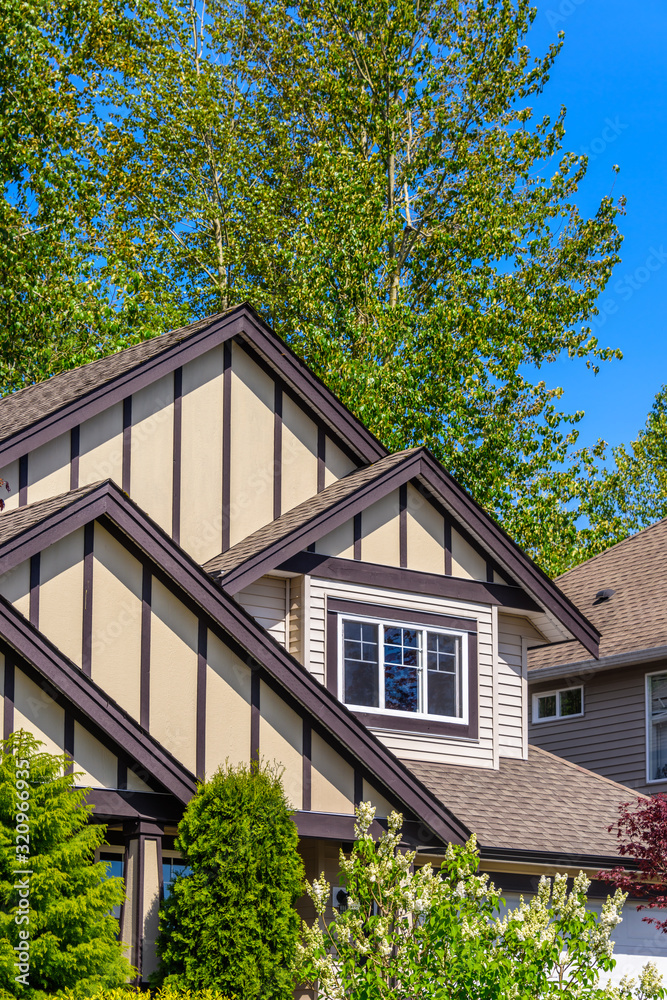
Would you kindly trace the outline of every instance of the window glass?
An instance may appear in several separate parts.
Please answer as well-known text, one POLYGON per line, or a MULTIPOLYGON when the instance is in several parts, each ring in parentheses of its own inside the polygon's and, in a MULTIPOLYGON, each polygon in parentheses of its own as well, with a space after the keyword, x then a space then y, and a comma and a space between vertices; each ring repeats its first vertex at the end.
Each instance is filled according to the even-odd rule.
POLYGON ((181 875, 186 876, 191 875, 191 870, 182 859, 173 857, 163 857, 163 889, 164 899, 168 898, 171 892, 171 885, 176 877, 181 875))
POLYGON ((667 779, 667 674, 662 674, 649 677, 650 720, 649 733, 649 755, 650 761, 649 768, 651 780, 667 779))
POLYGON ((421 632, 414 629, 398 627, 384 627, 385 708, 390 710, 420 712, 419 683, 419 664, 421 632))
POLYGON ((542 719, 556 717, 557 713, 557 708, 556 693, 537 698, 538 708, 538 718, 542 719))
POLYGON ((565 689, 560 692, 560 712, 561 716, 577 715, 582 713, 582 688, 565 689))
POLYGON ((379 707, 378 635, 378 628, 376 624, 350 621, 344 621, 344 699, 347 704, 371 707, 379 707))
MULTIPOLYGON (((124 855, 119 853, 103 852, 100 855, 100 861, 106 866, 106 878, 119 877, 124 878, 124 855)), ((112 915, 118 920, 120 920, 121 905, 113 906, 112 915)))
POLYGON ((436 633, 427 633, 427 676, 428 714, 458 717, 462 716, 460 684, 460 638, 436 633))

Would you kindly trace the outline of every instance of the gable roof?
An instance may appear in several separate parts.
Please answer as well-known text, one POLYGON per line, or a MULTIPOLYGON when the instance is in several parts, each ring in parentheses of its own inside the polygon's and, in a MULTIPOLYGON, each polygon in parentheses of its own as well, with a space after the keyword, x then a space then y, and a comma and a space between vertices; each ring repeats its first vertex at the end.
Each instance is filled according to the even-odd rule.
MULTIPOLYGON (((636 660, 662 658, 667 652, 667 575, 664 570, 667 559, 667 518, 615 545, 557 578, 558 585, 582 610, 601 632, 599 666, 630 663, 636 660), (615 591, 609 599, 600 601, 596 597, 599 591, 608 589, 615 591)), ((585 648, 577 642, 533 650, 529 656, 530 672, 539 672, 549 668, 549 675, 555 674, 561 666, 565 671, 590 659, 585 648)))
MULTIPOLYGON (((469 832, 374 735, 275 640, 239 605, 213 582, 206 572, 183 551, 112 482, 108 480, 56 498, 5 513, 0 517, 3 533, 0 543, 0 575, 53 542, 94 519, 111 522, 194 604, 248 654, 253 661, 313 719, 314 724, 327 730, 335 744, 341 746, 367 770, 379 785, 385 787, 443 841, 467 839, 469 832)), ((18 645, 14 647, 22 652, 22 637, 12 633, 18 645)))
POLYGON ((25 388, 0 400, 0 467, 69 429, 223 342, 236 338, 254 350, 308 408, 315 411, 327 426, 332 437, 342 440, 361 462, 373 461, 387 454, 387 450, 355 416, 328 390, 324 384, 262 320, 247 303, 132 346, 114 354, 25 388))
MULTIPOLYGON (((388 456, 365 468, 355 471, 249 536, 226 552, 208 561, 205 567, 229 593, 236 593, 351 518, 374 502, 412 479, 418 479, 428 494, 454 518, 500 565, 501 571, 520 583, 539 606, 551 612, 592 656, 597 656, 599 633, 578 609, 501 528, 440 465, 426 448, 414 448, 388 456)), ((494 585, 485 585, 492 594, 494 585)))
POLYGON ((520 854, 528 853, 563 863, 569 858, 579 865, 588 857, 588 864, 606 864, 609 860, 618 858, 618 841, 615 833, 607 828, 618 820, 620 805, 637 797, 637 792, 534 746, 530 746, 527 760, 501 758, 498 769, 410 761, 407 766, 476 833, 483 857, 520 860, 520 854))
POLYGON ((0 596, 0 641, 9 646, 44 678, 61 697, 83 715, 117 747, 123 757, 130 756, 183 804, 188 802, 196 790, 196 778, 134 719, 65 656, 40 632, 23 617, 4 597, 0 596))

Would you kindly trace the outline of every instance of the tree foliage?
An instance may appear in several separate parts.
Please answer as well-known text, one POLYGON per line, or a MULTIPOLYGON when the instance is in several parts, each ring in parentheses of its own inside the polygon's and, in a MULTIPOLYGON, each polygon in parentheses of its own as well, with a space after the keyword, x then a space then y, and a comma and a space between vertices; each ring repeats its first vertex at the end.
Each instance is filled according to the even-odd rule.
MULTIPOLYGON (((637 908, 667 910, 667 796, 660 793, 647 799, 642 798, 633 803, 627 803, 619 807, 620 816, 615 828, 620 842, 619 853, 636 861, 635 870, 626 870, 622 866, 599 873, 601 878, 606 878, 623 891, 648 900, 637 908)), ((661 920, 648 916, 643 920, 656 925, 663 933, 667 933, 667 919, 661 920)))
POLYGON ((200 788, 187 807, 180 825, 176 845, 193 874, 177 877, 161 914, 157 949, 161 964, 154 981, 158 984, 193 990, 212 988, 247 999, 287 1000, 292 997, 292 961, 300 929, 294 905, 303 888, 303 867, 297 851, 298 837, 279 777, 272 769, 242 766, 222 768, 200 788))
POLYGON ((117 939, 118 925, 110 911, 124 899, 123 879, 106 877, 106 865, 94 862, 95 850, 105 842, 105 827, 88 822, 92 808, 85 804, 85 790, 74 788, 74 775, 66 772, 68 758, 45 753, 32 735, 19 730, 0 746, 0 989, 18 998, 38 998, 64 990, 73 990, 79 995, 124 985, 132 971, 117 939), (28 942, 29 970, 17 966, 17 950, 28 942))
POLYGON ((499 997, 536 1000, 576 998, 580 1000, 647 1000, 666 996, 654 966, 644 968, 638 984, 625 979, 618 987, 603 986, 601 976, 613 969, 611 933, 620 921, 625 894, 618 891, 606 901, 599 916, 586 909, 589 880, 580 872, 568 892, 567 877, 541 878, 535 897, 503 912, 501 895, 485 875, 477 874, 479 858, 474 839, 462 846, 449 845, 440 872, 434 872, 429 864, 414 869, 415 852, 400 851, 402 816, 392 813, 387 831, 375 843, 369 832, 375 809, 365 802, 357 810, 356 839, 349 857, 341 852, 340 863, 348 893, 347 908, 327 919, 330 888, 323 875, 308 888, 319 918, 318 924, 305 928, 301 956, 301 973, 310 984, 317 982, 322 1000, 349 996, 359 1000, 495 1000, 499 997))

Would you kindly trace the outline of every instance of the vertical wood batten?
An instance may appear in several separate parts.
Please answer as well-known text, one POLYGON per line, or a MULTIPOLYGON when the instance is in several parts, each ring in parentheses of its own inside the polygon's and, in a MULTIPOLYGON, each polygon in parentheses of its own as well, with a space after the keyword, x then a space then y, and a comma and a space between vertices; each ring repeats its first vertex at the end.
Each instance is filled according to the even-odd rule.
POLYGON ((353 524, 353 558, 358 561, 361 560, 362 519, 362 514, 360 513, 354 515, 353 524))
POLYGON ((131 479, 130 475, 131 467, 131 444, 132 422, 132 397, 130 396, 123 400, 123 422, 122 445, 122 488, 126 493, 130 494, 131 479))
POLYGON ((197 691, 196 696, 196 776, 200 781, 204 781, 206 763, 205 759, 206 745, 206 692, 208 632, 206 622, 199 618, 198 627, 197 691))
POLYGON ((321 492, 325 487, 326 457, 326 432, 324 427, 320 424, 318 428, 317 453, 317 493, 321 492))
POLYGON ((150 674, 151 620, 152 580, 150 568, 145 564, 143 568, 142 587, 141 641, 140 672, 141 676, 140 687, 140 724, 147 730, 149 729, 150 711, 150 674))
POLYGON ((399 488, 399 562, 401 568, 407 568, 408 564, 407 527, 407 484, 402 484, 399 488))
POLYGON ((302 809, 305 811, 311 811, 311 806, 312 794, 311 790, 312 786, 312 766, 311 762, 312 754, 312 734, 310 721, 304 718, 303 720, 302 741, 302 754, 303 768, 302 791, 302 809))
POLYGON ((3 738, 8 739, 14 728, 14 709, 15 687, 15 667, 13 659, 5 655, 4 676, 4 681, 3 730, 3 738))
POLYGON ((222 552, 228 551, 230 544, 230 524, 231 490, 230 476, 231 462, 231 400, 232 368, 232 341, 226 341, 224 345, 223 358, 223 418, 222 441, 222 552))
POLYGON ((172 489, 172 537, 176 543, 180 543, 181 497, 182 438, 182 395, 183 369, 180 367, 174 371, 173 437, 173 466, 172 489))
POLYGON ((450 520, 445 517, 444 528, 444 538, 445 560, 445 576, 452 576, 452 529, 450 520))
POLYGON ((94 522, 85 525, 84 533, 83 597, 82 651, 82 670, 88 677, 92 676, 92 644, 93 610, 94 528, 94 522))
POLYGON ((78 425, 70 430, 70 490, 74 490, 78 488, 79 484, 79 466, 80 444, 80 428, 78 425))
POLYGON ((283 408, 283 394, 281 385, 276 381, 274 396, 274 443, 273 448, 274 452, 273 465, 273 516, 274 520, 280 517, 282 504, 282 452, 283 408))
POLYGON ((27 454, 20 457, 19 462, 19 506, 25 506, 27 502, 28 474, 28 456, 27 454))
POLYGON ((363 800, 363 776, 359 770, 355 768, 354 775, 354 804, 356 809, 363 800))
POLYGON ((30 617, 30 622, 35 628, 39 628, 39 601, 40 579, 40 553, 37 553, 30 558, 30 595, 29 599, 30 617))
POLYGON ((66 768, 66 774, 72 774, 74 769, 74 718, 71 710, 66 706, 64 714, 64 737, 63 744, 64 752, 71 758, 66 768))
POLYGON ((251 719, 250 748, 250 760, 259 762, 260 748, 260 675, 258 667, 253 667, 251 677, 251 719))

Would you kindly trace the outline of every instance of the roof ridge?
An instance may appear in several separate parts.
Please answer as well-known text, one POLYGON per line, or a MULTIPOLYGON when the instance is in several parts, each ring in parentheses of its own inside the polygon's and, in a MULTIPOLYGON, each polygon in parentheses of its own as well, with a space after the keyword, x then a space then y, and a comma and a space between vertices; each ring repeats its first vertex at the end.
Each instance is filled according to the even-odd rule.
POLYGON ((534 744, 528 744, 528 749, 550 758, 573 769, 595 778, 618 789, 632 793, 638 797, 648 799, 650 797, 623 784, 582 766, 566 758, 561 757, 545 749, 534 744))
POLYGON ((554 579, 557 581, 562 581, 571 574, 589 565, 605 556, 624 545, 631 543, 641 536, 663 525, 667 525, 667 516, 651 524, 629 536, 609 546, 602 551, 566 571, 554 579))

